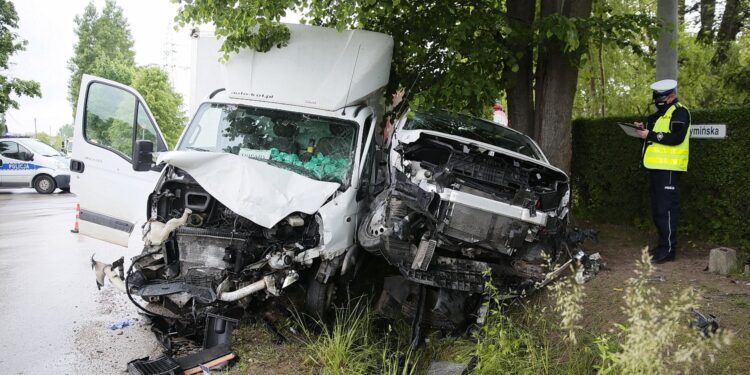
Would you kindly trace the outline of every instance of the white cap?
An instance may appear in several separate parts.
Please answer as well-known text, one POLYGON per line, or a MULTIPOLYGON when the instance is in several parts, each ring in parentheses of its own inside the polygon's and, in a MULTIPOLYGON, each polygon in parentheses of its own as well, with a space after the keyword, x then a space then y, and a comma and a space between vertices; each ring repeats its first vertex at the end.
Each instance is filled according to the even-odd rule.
POLYGON ((672 79, 661 80, 653 83, 650 87, 653 91, 659 93, 667 93, 676 89, 677 87, 677 81, 672 79))

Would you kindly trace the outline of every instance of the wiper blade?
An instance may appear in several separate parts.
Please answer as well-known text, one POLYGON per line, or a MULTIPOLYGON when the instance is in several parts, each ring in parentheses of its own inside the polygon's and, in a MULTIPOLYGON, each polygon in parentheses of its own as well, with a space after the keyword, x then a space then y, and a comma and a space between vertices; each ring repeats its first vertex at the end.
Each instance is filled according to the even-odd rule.
POLYGON ((190 146, 184 147, 187 149, 193 150, 206 152, 210 152, 210 150, 202 148, 190 146))

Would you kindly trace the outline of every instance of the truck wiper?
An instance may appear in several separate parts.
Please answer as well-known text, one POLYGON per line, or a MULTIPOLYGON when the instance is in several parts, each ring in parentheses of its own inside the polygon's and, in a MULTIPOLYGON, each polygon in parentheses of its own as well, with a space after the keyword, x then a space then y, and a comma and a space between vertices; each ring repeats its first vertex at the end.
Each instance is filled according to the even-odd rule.
POLYGON ((190 146, 184 147, 187 149, 193 150, 206 152, 210 152, 210 150, 202 148, 190 146))

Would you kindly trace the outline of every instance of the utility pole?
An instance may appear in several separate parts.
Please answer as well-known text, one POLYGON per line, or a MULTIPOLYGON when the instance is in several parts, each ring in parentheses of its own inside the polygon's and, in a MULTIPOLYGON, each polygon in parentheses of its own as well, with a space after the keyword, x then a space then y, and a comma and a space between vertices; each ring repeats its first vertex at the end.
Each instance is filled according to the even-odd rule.
POLYGON ((677 64, 678 52, 677 48, 679 27, 678 22, 678 0, 657 0, 657 17, 662 24, 662 28, 658 36, 656 55, 656 80, 671 79, 677 79, 678 68, 677 64))

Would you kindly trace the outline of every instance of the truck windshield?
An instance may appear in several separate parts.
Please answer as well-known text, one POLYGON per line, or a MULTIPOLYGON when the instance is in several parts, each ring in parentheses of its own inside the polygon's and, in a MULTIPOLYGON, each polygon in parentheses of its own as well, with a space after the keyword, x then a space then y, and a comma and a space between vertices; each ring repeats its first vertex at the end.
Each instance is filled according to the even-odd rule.
POLYGON ((264 161, 271 165, 289 170, 318 180, 336 182, 346 184, 349 179, 353 162, 357 131, 356 124, 346 121, 291 112, 227 104, 205 103, 199 109, 177 149, 230 153, 249 158, 264 161))
POLYGON ((540 151, 528 136, 487 121, 467 116, 442 111, 438 112, 416 112, 412 118, 403 126, 405 130, 430 130, 458 136, 486 143, 512 151, 539 160, 544 160, 540 151))
POLYGON ((29 148, 36 154, 44 156, 58 156, 61 154, 56 150, 47 144, 35 139, 30 139, 25 142, 25 145, 29 148))

